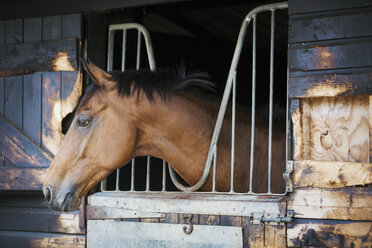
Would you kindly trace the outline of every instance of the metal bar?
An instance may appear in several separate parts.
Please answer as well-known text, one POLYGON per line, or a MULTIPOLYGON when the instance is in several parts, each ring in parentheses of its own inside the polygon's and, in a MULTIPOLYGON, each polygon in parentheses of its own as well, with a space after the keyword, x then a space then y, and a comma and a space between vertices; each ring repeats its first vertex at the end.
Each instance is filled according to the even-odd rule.
POLYGON ((252 94, 251 115, 251 137, 250 158, 250 168, 249 189, 249 193, 253 193, 253 176, 254 158, 254 154, 255 132, 255 114, 256 92, 256 16, 253 16, 253 20, 252 49, 252 94))
POLYGON ((212 192, 216 192, 216 181, 217 167, 216 169, 217 161, 217 146, 214 147, 213 165, 213 171, 212 188, 212 192))
POLYGON ((235 166, 234 162, 235 154, 235 132, 236 108, 236 71, 234 72, 232 80, 233 80, 232 99, 232 126, 231 131, 232 129, 231 138, 231 161, 230 188, 230 193, 234 193, 234 170, 235 166))
POLYGON ((254 16, 258 13, 265 11, 269 11, 273 9, 283 9, 288 8, 288 2, 281 2, 279 3, 269 4, 260 6, 252 10, 245 18, 242 24, 239 34, 228 76, 227 80, 217 119, 211 141, 204 169, 202 176, 196 184, 190 187, 186 187, 179 182, 176 178, 175 172, 169 166, 170 177, 171 175, 172 180, 177 188, 182 191, 189 192, 195 191, 202 187, 207 179, 209 175, 211 167, 211 163, 213 155, 213 147, 217 143, 222 124, 228 103, 232 87, 232 77, 237 68, 246 33, 247 26, 252 18, 254 16))
POLYGON ((163 160, 163 165, 162 170, 163 168, 162 173, 162 191, 166 191, 166 162, 167 161, 163 160))
POLYGON ((120 169, 117 169, 116 172, 117 173, 116 176, 116 185, 115 190, 118 191, 119 191, 120 176, 120 169))
POLYGON ((131 166, 131 187, 130 191, 135 191, 134 187, 135 183, 135 159, 132 159, 131 166))
POLYGON ((269 110, 269 130, 268 151, 268 194, 271 194, 271 181, 272 159, 272 130, 273 108, 273 96, 274 64, 274 51, 275 19, 275 9, 271 10, 271 28, 270 49, 270 89, 269 110))
POLYGON ((147 167, 146 182, 146 191, 150 191, 150 173, 151 157, 149 156, 147 156, 147 167))
POLYGON ((123 30, 123 34, 122 49, 122 58, 121 67, 121 71, 125 71, 126 55, 126 43, 127 35, 126 37, 127 31, 128 30, 123 30))
POLYGON ((139 70, 140 66, 141 49, 141 32, 142 31, 138 30, 137 43, 137 50, 136 65, 136 70, 139 70))
POLYGON ((114 42, 114 32, 113 30, 109 30, 109 35, 108 40, 109 38, 108 50, 107 67, 107 71, 112 71, 113 56, 114 42))

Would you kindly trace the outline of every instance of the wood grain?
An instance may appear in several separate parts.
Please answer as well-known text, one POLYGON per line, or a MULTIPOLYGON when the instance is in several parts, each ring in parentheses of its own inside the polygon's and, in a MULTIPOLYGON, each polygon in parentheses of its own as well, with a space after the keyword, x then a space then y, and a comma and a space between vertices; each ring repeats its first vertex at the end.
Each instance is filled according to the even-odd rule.
POLYGON ((372 222, 339 221, 317 220, 306 220, 295 220, 293 227, 288 228, 287 233, 287 241, 288 247, 337 247, 341 248, 358 247, 372 247, 372 222))
POLYGON ((372 183, 372 164, 341 162, 323 162, 306 160, 304 161, 294 161, 294 169, 291 175, 291 178, 294 188, 314 187, 337 188, 341 188, 347 186, 364 185, 372 183))
POLYGON ((40 247, 57 248, 85 248, 86 240, 86 235, 79 235, 59 234, 53 233, 31 232, 7 231, 0 231, 0 243, 4 245, 4 247, 25 247, 36 248, 40 247))
POLYGON ((295 144, 301 142, 301 147, 295 145, 295 154, 301 154, 301 160, 332 161, 351 162, 368 163, 369 159, 369 131, 370 127, 369 122, 369 100, 368 96, 355 96, 351 97, 324 98, 306 99, 301 99, 301 127, 298 127, 299 121, 295 122, 294 131, 302 129, 302 135, 295 138, 295 144), (300 137, 301 141, 296 141, 300 137), (298 151, 299 147, 302 150, 298 151))
POLYGON ((12 44, 0 45, 0 54, 2 54, 2 58, 0 62, 0 76, 12 76, 26 74, 30 74, 36 72, 61 71, 74 71, 78 68, 77 41, 74 39, 63 39, 65 40, 60 40, 37 42, 33 42, 18 44, 12 44))
POLYGON ((365 187, 354 188, 346 187, 348 188, 332 189, 312 188, 298 189, 293 193, 291 193, 288 199, 288 209, 294 211, 294 217, 299 218, 326 219, 353 220, 367 220, 372 221, 372 208, 371 204, 372 200, 372 192, 371 188, 365 187))
POLYGON ((41 191, 43 186, 44 181, 46 176, 47 168, 8 168, 0 168, 0 190, 36 190, 41 191))
POLYGON ((49 154, 38 145, 29 138, 19 129, 9 123, 4 117, 5 116, 0 115, 0 152, 6 156, 11 162, 14 166, 21 167, 47 167, 50 165, 52 158, 50 154, 49 154))

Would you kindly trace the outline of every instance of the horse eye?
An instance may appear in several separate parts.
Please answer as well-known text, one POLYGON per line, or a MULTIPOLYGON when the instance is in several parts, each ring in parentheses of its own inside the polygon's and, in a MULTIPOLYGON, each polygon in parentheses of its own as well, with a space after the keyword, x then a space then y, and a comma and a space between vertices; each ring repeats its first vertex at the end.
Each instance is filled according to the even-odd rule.
POLYGON ((78 125, 76 126, 83 127, 88 127, 91 122, 92 121, 84 118, 78 118, 76 124, 78 125))

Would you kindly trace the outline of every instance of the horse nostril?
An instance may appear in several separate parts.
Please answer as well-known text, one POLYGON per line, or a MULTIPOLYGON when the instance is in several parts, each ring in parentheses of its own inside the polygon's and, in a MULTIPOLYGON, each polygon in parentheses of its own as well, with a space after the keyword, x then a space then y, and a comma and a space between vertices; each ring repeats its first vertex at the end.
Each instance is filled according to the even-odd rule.
POLYGON ((49 186, 48 185, 45 189, 44 194, 45 198, 49 204, 51 203, 52 199, 52 194, 49 186))

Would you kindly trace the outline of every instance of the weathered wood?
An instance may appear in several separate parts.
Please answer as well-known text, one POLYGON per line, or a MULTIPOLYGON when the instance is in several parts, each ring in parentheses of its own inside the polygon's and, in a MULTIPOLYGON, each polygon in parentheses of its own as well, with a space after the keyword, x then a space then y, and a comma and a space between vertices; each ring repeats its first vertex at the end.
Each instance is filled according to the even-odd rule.
POLYGON ((291 25, 289 25, 289 43, 296 43, 300 42, 328 40, 372 36, 372 23, 369 21, 372 17, 372 11, 368 7, 363 9, 351 9, 346 12, 344 11, 337 12, 336 14, 331 15, 328 13, 323 14, 318 12, 313 15, 306 15, 294 16, 290 18, 291 25))
POLYGON ((340 96, 365 95, 372 94, 372 77, 370 73, 372 67, 368 67, 364 68, 358 69, 324 70, 320 71, 299 72, 291 71, 288 78, 289 96, 291 98, 327 97, 340 96))
POLYGON ((9 247, 26 247, 35 248, 39 247, 58 248, 85 248, 86 240, 86 235, 75 235, 63 234, 47 233, 10 231, 0 231, 0 243, 4 248, 9 247))
POLYGON ((366 188, 360 187, 356 188, 326 189, 314 188, 298 189, 288 197, 288 209, 293 210, 295 218, 329 219, 350 220, 372 220, 372 208, 371 204, 372 200, 372 192, 371 188, 365 187, 366 188))
POLYGON ((341 248, 358 247, 372 247, 372 222, 339 221, 318 220, 295 219, 292 227, 287 228, 287 241, 288 247, 337 247, 341 248))
POLYGON ((229 226, 242 226, 242 217, 238 216, 221 216, 220 219, 220 225, 229 226))
POLYGON ((62 38, 80 38, 81 36, 81 15, 80 13, 78 14, 62 15, 62 38))
POLYGON ((23 102, 23 128, 24 132, 34 140, 38 144, 42 143, 41 142, 41 88, 42 78, 41 73, 35 73, 31 75, 24 75, 23 102))
MULTIPOLYGON (((344 40, 337 42, 318 42, 315 44, 306 45, 300 44, 292 44, 288 50, 288 55, 289 69, 294 71, 296 70, 301 71, 316 70, 333 69, 350 68, 372 66, 372 61, 365 55, 365 51, 368 51, 372 49, 372 40, 369 38, 358 38, 353 42, 348 40, 347 44, 344 40)), ((348 84, 350 82, 344 82, 344 84, 348 84)))
POLYGON ((28 207, 39 208, 48 208, 48 205, 46 201, 42 192, 40 191, 26 191, 28 192, 20 191, 1 191, 0 194, 0 207, 13 207, 13 208, 17 207, 30 208, 28 207))
MULTIPOLYGON (((301 146, 295 146, 295 150, 301 148, 301 151, 295 151, 295 154, 301 154, 301 160, 333 161, 356 162, 367 163, 369 160, 369 119, 368 112, 369 100, 368 96, 355 96, 351 97, 324 98, 306 99, 302 99, 301 104, 301 121, 294 122, 294 130, 302 130, 302 137, 295 137, 295 144, 301 143, 301 146), (301 141, 296 141, 296 139, 301 139, 301 141), (297 126, 301 123, 301 127, 297 126)), ((297 155, 296 159, 299 159, 297 155)))
POLYGON ((38 18, 32 18, 24 19, 24 42, 29 42, 40 41, 42 38, 42 18, 40 17, 36 17, 38 18))
POLYGON ((23 19, 12 19, 14 20, 9 20, 5 21, 5 42, 6 44, 17 43, 22 43, 23 41, 23 19))
POLYGON ((342 10, 346 9, 359 8, 361 9, 372 6, 371 0, 352 0, 354 1, 346 0, 339 0, 336 2, 332 0, 314 0, 310 1, 296 0, 289 0, 289 14, 294 15, 314 12, 314 13, 318 12, 329 11, 342 10))
POLYGON ((62 130, 61 125, 62 121, 61 108, 61 100, 60 96, 61 92, 61 72, 49 72, 43 73, 42 104, 42 146, 49 151, 54 155, 56 154, 59 148, 62 138, 62 130))
POLYGON ((51 16, 43 17, 43 40, 52 40, 61 39, 62 35, 61 36, 62 32, 61 27, 62 27, 61 22, 61 16, 59 15, 55 16, 51 16))
POLYGON ((61 79, 61 97, 62 101, 61 106, 62 106, 61 110, 61 114, 63 118, 70 113, 73 112, 77 105, 81 96, 82 90, 82 76, 80 72, 78 71, 74 71, 76 72, 62 72, 61 79))
POLYGON ((294 169, 291 175, 291 178, 294 188, 314 187, 337 188, 341 188, 347 186, 364 185, 372 183, 372 164, 371 164, 340 162, 331 162, 311 161, 308 160, 304 161, 295 161, 294 165, 294 169))
POLYGON ((301 160, 302 142, 302 133, 301 116, 302 118, 300 111, 299 100, 297 99, 292 99, 291 102, 291 112, 292 128, 293 126, 292 133, 292 137, 293 148, 292 152, 294 161, 295 160, 301 160), (298 102, 297 103, 293 103, 296 106, 292 105, 292 103, 294 101, 298 102))
POLYGON ((220 223, 221 219, 220 221, 221 216, 217 215, 200 215, 199 218, 199 224, 210 225, 220 225, 220 223))
POLYGON ((46 176, 47 168, 6 168, 2 167, 4 168, 0 168, 0 190, 42 190, 44 180, 46 176))
POLYGON ((278 225, 278 226, 265 225, 265 231, 264 229, 265 235, 265 247, 286 247, 286 242, 287 244, 286 237, 286 228, 287 227, 278 225))
POLYGON ((48 208, 28 208, 0 207, 0 219, 2 220, 0 223, 0 230, 14 230, 12 231, 20 230, 24 231, 47 232, 65 233, 74 234, 84 234, 85 230, 79 226, 79 213, 78 211, 70 213, 62 213, 52 210, 48 208))
POLYGON ((0 76, 11 76, 24 74, 28 74, 36 72, 57 71, 75 71, 78 67, 77 48, 78 42, 74 39, 63 39, 65 40, 60 40, 37 42, 32 42, 20 44, 0 45, 0 53, 2 56, 0 63, 0 76))
POLYGON ((372 163, 372 95, 370 95, 369 98, 369 128, 370 126, 369 131, 369 163, 372 163))
POLYGON ((153 218, 151 219, 165 217, 165 214, 147 212, 131 210, 128 210, 120 208, 111 208, 105 207, 89 206, 89 204, 86 208, 86 218, 89 219, 112 219, 133 218, 153 218))
POLYGON ((48 167, 50 164, 52 159, 51 155, 44 150, 37 144, 32 141, 32 139, 28 138, 22 131, 9 123, 4 117, 5 116, 0 115, 0 153, 4 154, 15 166, 20 167, 48 167))

